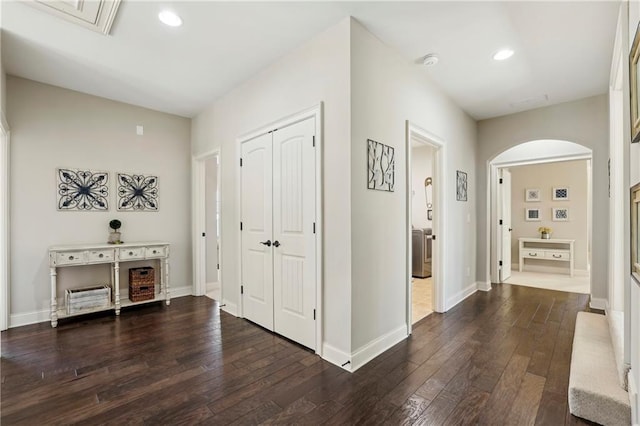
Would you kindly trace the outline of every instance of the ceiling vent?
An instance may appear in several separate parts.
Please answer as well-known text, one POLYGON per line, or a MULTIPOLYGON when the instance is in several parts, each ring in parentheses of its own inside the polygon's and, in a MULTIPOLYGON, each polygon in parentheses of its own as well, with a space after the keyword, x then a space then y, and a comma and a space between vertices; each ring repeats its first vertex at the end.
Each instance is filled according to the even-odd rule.
POLYGON ((48 1, 42 0, 28 1, 29 5, 63 19, 94 31, 107 35, 109 34, 121 0, 54 0, 48 1))

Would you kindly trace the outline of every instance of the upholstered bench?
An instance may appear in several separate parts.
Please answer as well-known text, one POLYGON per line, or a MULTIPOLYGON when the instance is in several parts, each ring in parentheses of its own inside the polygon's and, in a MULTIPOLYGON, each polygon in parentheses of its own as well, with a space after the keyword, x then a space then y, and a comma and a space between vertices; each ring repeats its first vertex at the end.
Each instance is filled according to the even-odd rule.
POLYGON ((568 397, 570 412, 574 415, 604 425, 620 425, 629 426, 631 422, 631 413, 629 396, 627 390, 627 380, 628 366, 623 363, 623 324, 622 313, 610 312, 608 316, 584 312, 579 312, 577 317, 573 345, 570 373, 568 397))

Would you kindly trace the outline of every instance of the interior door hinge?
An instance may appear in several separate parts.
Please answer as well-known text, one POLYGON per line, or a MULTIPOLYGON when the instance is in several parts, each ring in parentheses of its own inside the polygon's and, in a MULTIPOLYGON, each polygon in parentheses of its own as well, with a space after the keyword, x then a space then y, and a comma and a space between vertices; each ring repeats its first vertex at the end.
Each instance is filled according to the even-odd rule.
POLYGON ((315 136, 313 136, 312 139, 312 146, 315 147, 315 136))
POLYGON ((499 261, 499 266, 502 266, 503 265, 503 261, 499 261))
POLYGON ((316 320, 316 309, 314 309, 313 312, 313 319, 316 320))
POLYGON ((202 237, 206 237, 206 233, 204 232, 202 232, 202 237))
POLYGON ((241 286, 241 294, 243 294, 244 293, 242 284, 241 286))
POLYGON ((240 222, 240 229, 242 232, 243 228, 243 224, 244 223, 240 222))
POLYGON ((499 225, 503 225, 503 220, 499 220, 499 225))
POLYGON ((240 159, 240 167, 244 166, 243 165, 243 161, 241 157, 240 159))
POLYGON ((501 177, 499 180, 499 184, 503 184, 503 180, 501 177))
POLYGON ((218 271, 220 269, 220 265, 218 262, 217 267, 218 271))
POLYGON ((316 224, 314 221, 313 226, 313 232, 315 235, 316 231, 316 224))

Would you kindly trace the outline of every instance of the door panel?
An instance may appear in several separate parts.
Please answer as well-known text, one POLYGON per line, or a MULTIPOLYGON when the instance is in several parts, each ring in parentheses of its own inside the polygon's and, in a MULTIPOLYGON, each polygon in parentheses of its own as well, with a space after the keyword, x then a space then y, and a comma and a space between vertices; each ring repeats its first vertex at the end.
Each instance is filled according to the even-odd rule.
POLYGON ((241 220, 243 225, 241 241, 242 264, 241 271, 241 284, 244 289, 242 300, 244 317, 268 329, 273 331, 273 251, 271 246, 267 246, 260 243, 273 239, 272 234, 272 153, 271 134, 265 134, 242 144, 241 191, 241 220))
POLYGON ((510 171, 506 169, 501 169, 502 183, 500 186, 501 194, 501 216, 503 223, 501 228, 502 238, 502 246, 501 254, 502 266, 500 270, 500 281, 503 282, 511 276, 511 246, 512 242, 511 233, 512 228, 511 215, 511 176, 510 171))
POLYGON ((279 247, 274 247, 274 321, 275 331, 307 347, 315 348, 315 325, 314 314, 316 290, 316 253, 315 236, 313 229, 315 218, 315 149, 313 145, 313 137, 315 130, 315 119, 308 119, 273 132, 273 197, 274 239, 280 243, 279 247))

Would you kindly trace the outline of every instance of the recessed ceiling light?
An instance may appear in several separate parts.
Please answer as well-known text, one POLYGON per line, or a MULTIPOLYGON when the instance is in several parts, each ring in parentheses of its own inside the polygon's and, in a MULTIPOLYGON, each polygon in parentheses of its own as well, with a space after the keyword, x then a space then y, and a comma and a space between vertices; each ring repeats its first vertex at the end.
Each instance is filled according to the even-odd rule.
POLYGON ((499 61, 507 59, 511 57, 514 53, 514 51, 510 49, 503 49, 493 54, 493 59, 499 61))
POLYGON ((161 22, 169 26, 176 27, 181 26, 182 24, 182 20, 178 15, 173 12, 166 10, 159 13, 158 17, 161 22))

